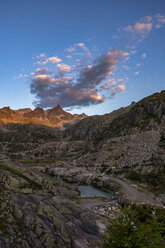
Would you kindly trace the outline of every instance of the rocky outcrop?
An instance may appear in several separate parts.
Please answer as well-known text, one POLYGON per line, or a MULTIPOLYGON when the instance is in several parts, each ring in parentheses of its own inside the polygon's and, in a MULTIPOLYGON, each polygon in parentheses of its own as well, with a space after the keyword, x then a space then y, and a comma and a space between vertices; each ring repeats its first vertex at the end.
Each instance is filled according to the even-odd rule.
POLYGON ((0 155, 0 246, 6 248, 16 247, 17 248, 24 247, 29 248, 33 247, 38 248, 72 248, 89 247, 93 248, 100 247, 102 240, 97 222, 102 221, 100 217, 74 203, 73 200, 78 197, 78 192, 73 188, 67 184, 43 173, 38 170, 25 168, 17 163, 13 163, 8 159, 2 155, 0 155))

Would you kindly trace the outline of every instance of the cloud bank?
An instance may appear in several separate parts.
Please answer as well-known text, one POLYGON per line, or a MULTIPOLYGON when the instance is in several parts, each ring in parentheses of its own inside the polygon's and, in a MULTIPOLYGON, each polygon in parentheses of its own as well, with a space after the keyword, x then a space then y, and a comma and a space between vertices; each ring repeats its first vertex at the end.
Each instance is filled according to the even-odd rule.
MULTIPOLYGON (((105 54, 99 56, 89 65, 83 67, 77 71, 77 66, 70 66, 62 63, 56 65, 57 71, 53 76, 47 75, 50 73, 48 68, 40 68, 35 71, 38 72, 42 72, 42 73, 35 75, 31 82, 30 87, 31 93, 35 95, 36 101, 33 102, 36 107, 48 108, 46 107, 53 107, 59 104, 63 107, 77 107, 88 106, 92 104, 98 104, 104 102, 106 99, 101 89, 101 84, 111 76, 113 70, 116 69, 117 65, 121 62, 122 58, 129 55, 128 53, 123 51, 113 49, 105 54), (68 73, 74 73, 74 70, 76 70, 76 78, 72 77, 74 76, 68 73), (47 72, 44 74, 43 72, 47 72)), ((113 95, 117 92, 124 92, 125 86, 119 81, 119 85, 113 85, 113 95)), ((84 47, 83 43, 79 43, 79 47, 80 46, 84 47)), ((111 88, 111 85, 105 89, 111 88)))

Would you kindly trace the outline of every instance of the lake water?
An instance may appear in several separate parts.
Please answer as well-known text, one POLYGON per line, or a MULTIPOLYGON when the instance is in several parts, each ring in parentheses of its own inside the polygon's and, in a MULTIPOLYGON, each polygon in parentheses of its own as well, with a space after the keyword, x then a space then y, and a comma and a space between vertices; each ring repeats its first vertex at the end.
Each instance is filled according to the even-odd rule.
MULTIPOLYGON (((93 186, 87 185, 79 185, 71 183, 70 184, 70 185, 77 189, 80 193, 80 196, 83 197, 103 197, 109 200, 112 199, 112 194, 109 192, 103 191, 105 190, 98 189, 93 186)), ((42 162, 38 163, 23 163, 24 165, 28 167, 39 166, 45 166, 45 169, 48 163, 42 162)), ((59 180, 62 180, 60 177, 59 180)))
POLYGON ((103 197, 109 199, 113 198, 112 197, 112 195, 108 192, 106 192, 100 189, 98 189, 92 186, 84 185, 78 185, 72 184, 72 186, 76 188, 79 192, 80 190, 80 196, 83 197, 94 197, 98 196, 103 197))

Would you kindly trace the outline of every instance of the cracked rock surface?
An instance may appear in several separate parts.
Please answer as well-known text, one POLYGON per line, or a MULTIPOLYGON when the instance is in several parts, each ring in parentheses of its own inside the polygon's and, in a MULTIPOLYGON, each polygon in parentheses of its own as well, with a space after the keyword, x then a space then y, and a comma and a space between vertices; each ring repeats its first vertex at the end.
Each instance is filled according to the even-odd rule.
POLYGON ((13 163, 8 159, 2 155, 0 157, 0 247, 5 248, 23 247, 28 248, 34 247, 39 248, 68 247, 94 247, 100 247, 102 239, 98 227, 96 223, 100 217, 96 215, 91 211, 85 209, 74 203, 73 201, 78 195, 77 191, 72 188, 68 185, 61 181, 56 181, 55 179, 31 169, 30 171, 18 164, 13 163))

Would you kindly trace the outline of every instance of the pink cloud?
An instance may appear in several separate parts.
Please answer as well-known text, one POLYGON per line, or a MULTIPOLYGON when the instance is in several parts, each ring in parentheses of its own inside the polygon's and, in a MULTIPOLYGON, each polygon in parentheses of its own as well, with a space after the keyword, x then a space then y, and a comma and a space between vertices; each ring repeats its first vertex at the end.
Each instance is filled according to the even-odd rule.
POLYGON ((124 92, 126 87, 124 86, 126 85, 118 85, 118 88, 121 94, 122 93, 124 92))
POLYGON ((116 86, 117 85, 117 81, 116 83, 115 79, 111 79, 107 81, 106 81, 102 87, 101 85, 101 88, 106 90, 109 89, 110 89, 116 86))
POLYGON ((49 67, 45 67, 43 68, 37 68, 36 70, 36 74, 50 74, 53 72, 47 68, 49 67))
POLYGON ((118 79, 118 82, 122 83, 126 82, 124 81, 127 81, 122 78, 118 79))
POLYGON ((77 46, 82 47, 84 48, 85 46, 85 44, 83 43, 77 43, 77 46))
POLYGON ((55 64, 56 63, 60 63, 62 60, 56 56, 52 57, 51 57, 44 59, 46 60, 42 60, 32 63, 35 65, 47 65, 49 63, 55 64))
POLYGON ((36 74, 35 79, 40 79, 43 80, 41 79, 46 80, 50 79, 50 76, 49 75, 40 74, 42 75, 37 75, 36 74))
POLYGON ((122 67, 127 70, 131 69, 128 67, 130 66, 125 65, 122 66, 122 67))
POLYGON ((57 67, 60 71, 65 72, 71 72, 72 70, 71 66, 64 64, 57 64, 57 67))
POLYGON ((125 27, 123 30, 127 32, 136 33, 146 33, 146 34, 151 31, 153 24, 154 23, 143 23, 137 22, 134 26, 128 25, 130 26, 125 27))
POLYGON ((66 49, 68 52, 72 52, 76 50, 76 48, 75 47, 71 47, 66 49))
POLYGON ((47 56, 43 53, 42 53, 39 55, 35 57, 38 58, 38 59, 46 57, 47 56))
POLYGON ((71 59, 72 57, 72 55, 67 55, 66 58, 71 59))
POLYGON ((148 32, 152 29, 153 23, 139 23, 139 22, 134 25, 134 30, 137 32, 148 32))

